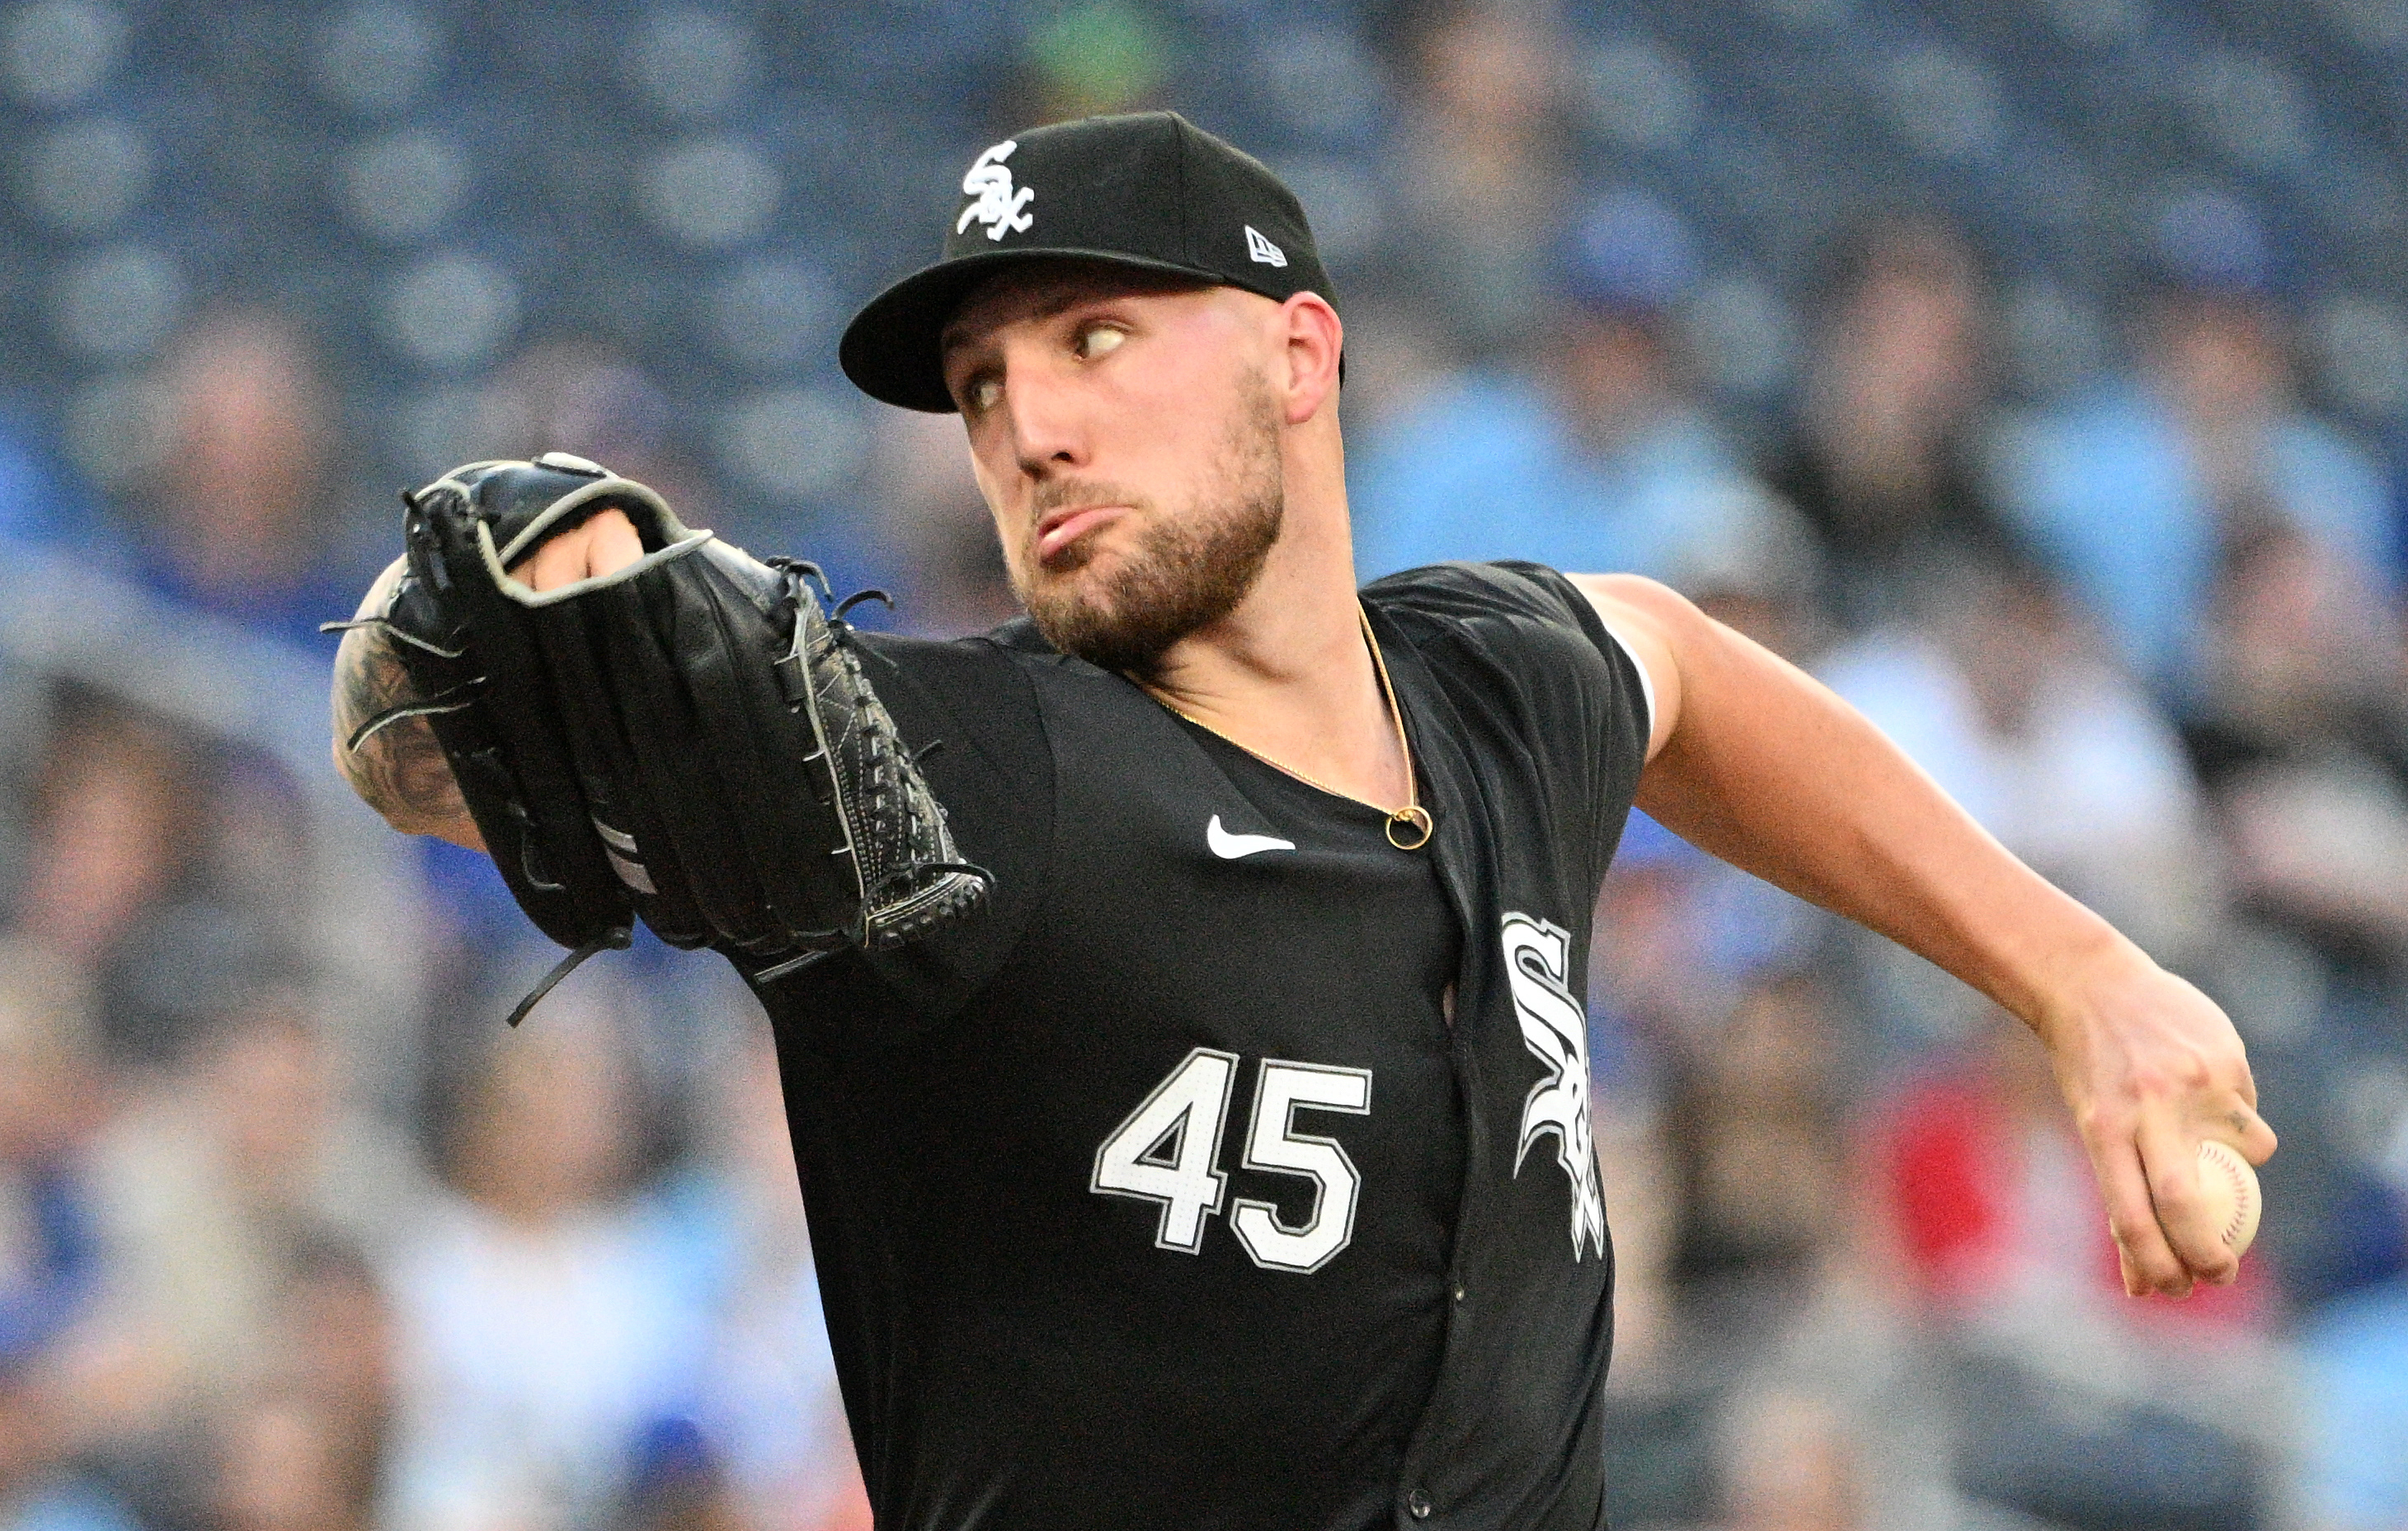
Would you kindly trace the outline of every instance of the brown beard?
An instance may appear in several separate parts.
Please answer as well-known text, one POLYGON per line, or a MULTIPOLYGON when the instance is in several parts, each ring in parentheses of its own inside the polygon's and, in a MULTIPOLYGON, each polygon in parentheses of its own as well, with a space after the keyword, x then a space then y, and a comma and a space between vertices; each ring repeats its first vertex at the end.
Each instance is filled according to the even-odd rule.
MULTIPOLYGON (((1226 466, 1222 479, 1182 514, 1153 513, 1140 539, 1112 573, 1081 586, 1063 581, 1042 588, 1014 570, 1015 584, 1036 627, 1053 647, 1105 669, 1150 680, 1170 646, 1228 616, 1251 590, 1282 530, 1283 490, 1275 408, 1267 386, 1258 379, 1244 396, 1219 460, 1226 466)), ((1092 501, 1088 489, 1064 483, 1055 496, 1041 496, 1063 504, 1092 501)), ((1082 546, 1057 566, 1066 575, 1084 567, 1092 555, 1082 546)))

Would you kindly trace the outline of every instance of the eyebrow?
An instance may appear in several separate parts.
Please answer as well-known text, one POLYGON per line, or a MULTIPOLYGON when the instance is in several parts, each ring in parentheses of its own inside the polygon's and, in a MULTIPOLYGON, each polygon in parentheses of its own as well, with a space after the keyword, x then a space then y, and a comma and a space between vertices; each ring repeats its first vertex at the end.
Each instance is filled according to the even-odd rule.
MULTIPOLYGON (((1035 320, 1052 319, 1082 304, 1131 294, 1110 287, 1098 286, 1084 290, 1056 294, 1027 314, 1014 316, 1035 320)), ((948 354, 963 338, 963 329, 957 321, 951 321, 940 330, 939 338, 940 357, 948 354)))

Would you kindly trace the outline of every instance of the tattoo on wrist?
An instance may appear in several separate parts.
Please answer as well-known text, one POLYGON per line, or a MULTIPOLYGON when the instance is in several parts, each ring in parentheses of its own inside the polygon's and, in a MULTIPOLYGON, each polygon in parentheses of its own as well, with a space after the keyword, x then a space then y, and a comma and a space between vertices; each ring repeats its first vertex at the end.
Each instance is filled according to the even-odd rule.
POLYGON ((355 792, 396 827, 420 833, 467 817, 465 804, 432 726, 423 717, 404 719, 379 730, 355 750, 346 747, 350 737, 367 720, 391 708, 415 700, 415 688, 390 638, 380 630, 368 628, 347 633, 337 660, 334 685, 335 749, 339 766, 355 792))

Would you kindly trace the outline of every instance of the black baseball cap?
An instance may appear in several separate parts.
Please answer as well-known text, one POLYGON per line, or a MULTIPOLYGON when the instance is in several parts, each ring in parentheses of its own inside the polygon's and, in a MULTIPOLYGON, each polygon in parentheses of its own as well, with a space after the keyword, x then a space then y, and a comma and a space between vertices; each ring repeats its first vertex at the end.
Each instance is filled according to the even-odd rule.
POLYGON ((866 393, 887 403, 937 414, 956 408, 944 385, 939 343, 943 327, 972 286, 1001 268, 1039 259, 1076 257, 1237 287, 1281 301, 1306 290, 1336 302, 1304 213, 1295 194, 1258 161, 1170 111, 1085 118, 1033 129, 984 150, 968 167, 939 260, 882 292, 853 319, 838 346, 842 370, 866 393))

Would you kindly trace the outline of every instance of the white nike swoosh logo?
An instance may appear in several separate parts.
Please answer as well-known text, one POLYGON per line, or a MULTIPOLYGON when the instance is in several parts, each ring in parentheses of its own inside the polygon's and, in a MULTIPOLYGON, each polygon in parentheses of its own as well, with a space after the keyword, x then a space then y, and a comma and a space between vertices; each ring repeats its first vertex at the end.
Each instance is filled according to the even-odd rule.
POLYGON ((1293 841, 1266 835, 1238 834, 1225 830, 1217 814, 1209 821, 1207 834, 1208 845, 1215 855, 1224 859, 1236 859, 1261 852, 1274 851, 1294 851, 1296 847, 1293 841))

